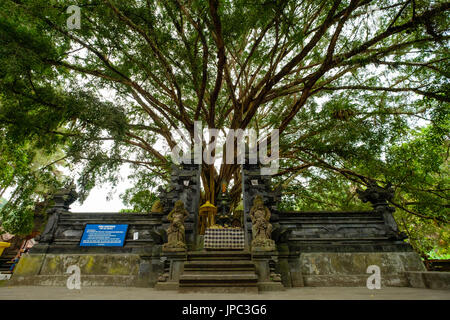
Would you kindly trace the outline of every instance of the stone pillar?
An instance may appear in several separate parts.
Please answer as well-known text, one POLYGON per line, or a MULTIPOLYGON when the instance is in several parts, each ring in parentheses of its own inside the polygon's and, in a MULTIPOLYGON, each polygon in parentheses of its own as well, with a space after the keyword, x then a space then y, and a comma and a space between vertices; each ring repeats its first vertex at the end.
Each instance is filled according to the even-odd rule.
POLYGON ((69 212, 71 204, 76 201, 78 196, 75 185, 71 183, 71 185, 67 187, 56 192, 52 197, 53 205, 47 212, 48 218, 46 226, 42 234, 37 237, 38 244, 31 249, 31 252, 36 253, 45 253, 48 247, 54 240, 55 234, 58 224, 61 213, 69 212))
POLYGON ((251 220, 249 215, 251 207, 252 207, 253 199, 261 190, 262 185, 259 185, 259 179, 260 170, 258 165, 243 164, 241 169, 242 177, 243 208, 243 226, 245 234, 245 249, 249 250, 251 243, 252 238, 251 233, 252 225, 251 220))
POLYGON ((173 165, 171 175, 171 183, 168 191, 159 187, 159 197, 163 207, 164 218, 163 219, 163 229, 167 230, 169 223, 167 219, 167 215, 173 208, 177 200, 182 200, 189 215, 185 220, 186 242, 189 250, 196 250, 198 227, 198 216, 200 196, 200 182, 201 166, 196 164, 184 164, 184 163, 179 166, 173 165))
POLYGON ((256 270, 258 277, 258 286, 260 291, 279 291, 284 290, 281 280, 281 276, 274 270, 276 270, 275 266, 278 261, 278 253, 275 251, 252 251, 252 260, 255 264, 256 270))
POLYGON ((242 188, 243 196, 244 218, 244 225, 246 245, 250 246, 252 239, 251 233, 252 225, 249 213, 256 195, 260 195, 264 199, 264 204, 271 212, 270 222, 273 226, 273 232, 279 227, 279 216, 277 208, 277 204, 281 198, 281 194, 279 190, 272 190, 271 185, 271 176, 265 175, 261 175, 260 165, 256 164, 246 164, 248 163, 242 165, 241 171, 242 173, 242 188))
POLYGON ((184 263, 187 259, 187 256, 186 252, 165 252, 161 259, 165 266, 165 272, 159 277, 158 281, 155 286, 155 289, 160 290, 177 290, 179 285, 179 278, 183 271, 184 263))
POLYGON ((152 249, 151 254, 140 254, 140 258, 139 271, 138 275, 140 284, 144 287, 155 287, 159 277, 164 274, 164 259, 161 259, 161 245, 155 245, 152 249))

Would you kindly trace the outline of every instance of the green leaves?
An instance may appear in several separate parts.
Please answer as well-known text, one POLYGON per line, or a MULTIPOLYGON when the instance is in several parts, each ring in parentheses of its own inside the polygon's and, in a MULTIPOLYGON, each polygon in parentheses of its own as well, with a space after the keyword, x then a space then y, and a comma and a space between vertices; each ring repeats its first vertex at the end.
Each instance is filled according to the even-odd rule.
MULTIPOLYGON (((153 201, 156 185, 167 182, 171 161, 168 151, 177 143, 176 128, 185 128, 192 134, 194 120, 202 121, 203 127, 255 129, 264 134, 273 128, 281 128, 280 153, 282 167, 275 181, 286 190, 286 206, 299 209, 339 209, 352 210, 365 207, 355 198, 355 189, 371 178, 382 184, 391 181, 396 187, 396 200, 400 211, 428 226, 430 220, 447 221, 448 197, 448 94, 449 90, 448 5, 446 1, 360 1, 355 8, 349 7, 349 1, 312 1, 222 0, 212 4, 207 1, 104 1, 78 0, 81 11, 81 29, 67 30, 67 2, 36 0, 17 1, 5 0, 0 3, 0 148, 0 184, 19 188, 8 209, 9 220, 27 229, 27 220, 14 215, 42 196, 41 190, 49 190, 59 183, 53 169, 31 171, 40 155, 64 157, 72 178, 76 178, 82 201, 97 183, 119 184, 119 167, 128 163, 135 186, 124 194, 124 203, 142 211, 153 201)), ((223 164, 214 177, 217 186, 223 181, 238 181, 240 167, 223 164)), ((210 171, 205 165, 202 177, 205 183, 210 171)))
POLYGON ((155 194, 148 190, 142 190, 131 194, 130 190, 124 194, 122 198, 124 202, 124 204, 132 208, 130 211, 140 213, 150 213, 152 207, 154 203, 158 198, 155 194))

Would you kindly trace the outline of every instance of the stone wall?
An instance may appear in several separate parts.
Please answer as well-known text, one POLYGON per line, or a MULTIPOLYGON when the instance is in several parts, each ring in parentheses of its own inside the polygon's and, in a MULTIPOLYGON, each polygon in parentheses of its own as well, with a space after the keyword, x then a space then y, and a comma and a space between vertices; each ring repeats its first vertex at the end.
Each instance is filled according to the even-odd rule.
POLYGON ((162 226, 162 214, 114 213, 79 213, 64 212, 60 213, 55 213, 59 215, 52 235, 48 241, 40 242, 32 248, 31 253, 123 253, 146 254, 151 254, 155 241, 152 233, 158 231, 162 226), (87 224, 128 224, 128 228, 127 233, 123 247, 80 247, 79 244, 85 228, 87 224), (134 240, 134 232, 138 232, 138 239, 134 240))
MULTIPOLYGON (((41 241, 19 263, 12 279, 12 284, 37 285, 65 285, 69 275, 65 273, 69 265, 78 265, 81 270, 81 281, 83 286, 113 285, 118 286, 154 286, 160 275, 167 272, 169 266, 166 255, 161 255, 161 246, 165 241, 164 236, 168 223, 166 215, 172 209, 169 205, 179 198, 184 200, 191 216, 186 220, 186 236, 190 250, 195 250, 199 191, 199 167, 183 167, 173 176, 172 191, 163 193, 164 212, 148 214, 118 213, 70 213, 66 204, 53 208, 41 241), (124 247, 80 247, 79 244, 86 224, 129 224, 124 247), (132 238, 135 232, 139 233, 138 239, 132 238)), ((251 240, 251 222, 248 215, 254 196, 260 194, 272 213, 271 222, 274 227, 272 238, 277 242, 277 251, 270 258, 275 264, 271 267, 275 273, 280 274, 284 287, 307 286, 365 286, 370 274, 366 273, 368 265, 380 266, 383 286, 408 286, 417 279, 413 272, 424 272, 425 268, 418 256, 395 230, 394 222, 386 220, 386 215, 391 213, 383 205, 371 211, 347 212, 276 212, 278 193, 270 190, 270 178, 259 175, 259 168, 243 165, 243 181, 246 240, 251 240)), ((171 273, 176 271, 175 280, 181 271, 170 267, 171 273)))
POLYGON ((289 233, 288 240, 288 244, 290 252, 385 252, 397 252, 412 251, 411 246, 403 240, 391 236, 388 232, 382 214, 376 211, 332 212, 319 211, 321 212, 279 212, 279 224, 281 229, 285 230, 289 233))
POLYGON ((419 288, 437 289, 441 290, 445 289, 450 290, 450 272, 438 271, 422 272, 424 271, 409 271, 404 273, 408 280, 410 287, 419 288))
POLYGON ((286 287, 305 286, 366 286, 367 279, 371 274, 366 273, 368 265, 379 265, 381 272, 382 286, 409 286, 409 281, 405 272, 425 271, 425 267, 418 255, 407 242, 390 234, 381 212, 374 211, 346 212, 280 212, 279 217, 280 229, 285 231, 284 241, 278 241, 278 271, 282 276, 283 283, 286 287))
POLYGON ((158 276, 162 269, 159 264, 152 264, 150 260, 144 259, 140 256, 136 254, 119 254, 28 254, 23 256, 16 268, 10 284, 17 285, 22 285, 65 286, 70 275, 66 273, 69 266, 74 265, 78 266, 80 269, 81 286, 126 286, 147 287, 154 286, 158 276))
POLYGON ((162 214, 105 213, 79 213, 61 212, 58 216, 50 240, 39 243, 32 248, 29 254, 23 255, 14 272, 11 283, 17 285, 48 285, 65 286, 69 275, 65 273, 70 265, 77 265, 81 270, 81 286, 140 286, 151 287, 157 282, 157 278, 163 271, 163 263, 160 258, 161 244, 162 239, 155 237, 162 225, 162 214), (128 224, 128 230, 123 247, 80 247, 79 245, 86 224, 128 224), (134 232, 138 232, 138 239, 134 239, 134 232))
POLYGON ((372 265, 380 267, 381 283, 382 286, 391 287, 404 287, 409 285, 405 272, 410 271, 425 271, 425 268, 416 252, 366 252, 362 253, 356 252, 319 252, 317 253, 304 253, 300 254, 299 265, 303 278, 304 285, 321 287, 328 286, 365 287, 368 279, 372 273, 367 273, 367 268, 372 265))

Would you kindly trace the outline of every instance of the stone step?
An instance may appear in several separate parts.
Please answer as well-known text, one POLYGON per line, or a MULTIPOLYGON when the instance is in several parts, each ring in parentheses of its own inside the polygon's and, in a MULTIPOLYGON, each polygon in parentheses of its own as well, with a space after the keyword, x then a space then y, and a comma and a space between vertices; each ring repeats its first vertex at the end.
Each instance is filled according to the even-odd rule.
POLYGON ((194 287, 184 286, 178 288, 178 292, 183 293, 230 293, 251 294, 259 294, 259 287, 254 285, 248 286, 219 286, 213 285, 211 286, 202 286, 194 287))
POLYGON ((257 281, 258 277, 255 273, 239 273, 229 273, 228 274, 222 273, 204 273, 200 274, 188 273, 183 273, 180 277, 180 283, 186 281, 222 281, 227 282, 236 280, 237 281, 248 280, 253 281, 257 281))
POLYGON ((191 270, 187 270, 185 269, 183 274, 191 276, 195 275, 200 277, 206 275, 219 275, 230 276, 238 274, 241 275, 251 275, 251 276, 255 275, 255 270, 205 270, 199 269, 191 270))
POLYGON ((242 272, 248 272, 255 273, 255 267, 241 268, 236 267, 234 268, 222 268, 219 267, 215 268, 184 268, 184 272, 188 273, 204 273, 217 272, 223 274, 223 273, 242 272))
POLYGON ((258 288, 258 286, 257 282, 246 281, 236 282, 228 282, 230 283, 222 282, 211 281, 209 282, 206 281, 202 282, 195 283, 185 282, 180 282, 178 288, 202 288, 229 287, 254 287, 258 288))
POLYGON ((184 264, 184 271, 191 270, 195 270, 199 269, 204 270, 215 270, 219 271, 230 270, 249 270, 254 271, 255 267, 254 263, 250 261, 236 260, 196 260, 192 261, 186 261, 184 264))
POLYGON ((180 292, 244 292, 258 293, 258 277, 255 265, 251 260, 251 254, 247 251, 227 251, 207 251, 189 252, 187 256, 188 261, 184 263, 183 273, 181 274, 178 282, 180 292))
POLYGON ((251 254, 247 251, 200 251, 198 252, 189 252, 187 256, 188 261, 205 260, 225 261, 234 260, 238 260, 251 261, 251 254))
POLYGON ((15 263, 9 259, 0 259, 0 271, 4 272, 6 271, 10 271, 11 266, 15 263))
POLYGON ((253 273, 236 273, 232 274, 216 273, 218 274, 213 273, 195 274, 188 273, 180 275, 179 284, 180 287, 187 286, 191 287, 234 286, 257 286, 258 276, 253 273))

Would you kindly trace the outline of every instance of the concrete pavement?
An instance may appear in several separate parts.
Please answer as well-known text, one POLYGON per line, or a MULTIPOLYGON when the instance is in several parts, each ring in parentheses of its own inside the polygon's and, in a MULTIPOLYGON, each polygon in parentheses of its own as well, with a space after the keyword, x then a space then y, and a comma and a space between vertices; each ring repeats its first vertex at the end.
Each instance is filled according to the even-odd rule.
POLYGON ((19 286, 12 287, 2 286, 0 289, 0 300, 93 300, 97 299, 104 300, 224 300, 339 300, 450 300, 450 290, 437 290, 401 287, 392 287, 370 290, 366 288, 358 287, 307 287, 286 289, 285 291, 273 292, 264 292, 257 294, 244 294, 204 293, 179 293, 175 291, 158 291, 152 288, 114 287, 82 287, 81 290, 70 290, 65 287, 51 287, 41 286, 37 287, 19 286))

